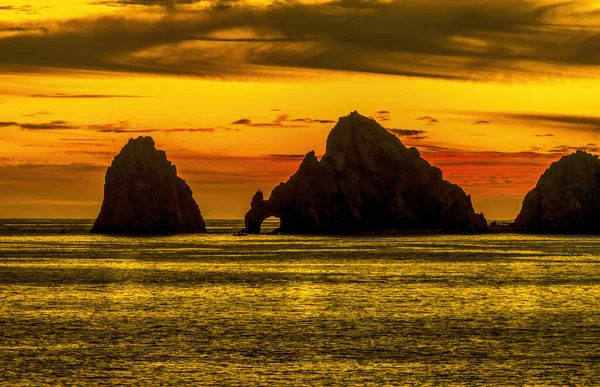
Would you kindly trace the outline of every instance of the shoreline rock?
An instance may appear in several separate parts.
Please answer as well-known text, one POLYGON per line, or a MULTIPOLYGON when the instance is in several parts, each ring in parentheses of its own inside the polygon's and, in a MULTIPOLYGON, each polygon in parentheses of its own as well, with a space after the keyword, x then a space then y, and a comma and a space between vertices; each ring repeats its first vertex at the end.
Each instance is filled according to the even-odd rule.
POLYGON ((469 196, 458 186, 442 179, 442 171, 422 159, 417 149, 405 147, 399 139, 373 120, 354 112, 341 118, 328 136, 326 152, 320 161, 313 151, 307 154, 296 173, 273 190, 269 199, 265 200, 262 192, 258 191, 252 199, 251 206, 245 217, 245 231, 249 233, 260 233, 262 221, 271 216, 280 218, 280 232, 295 234, 357 234, 381 231, 440 230, 446 233, 475 233, 488 231, 484 215, 475 213, 469 196))
POLYGON ((558 161, 553 163, 541 176, 534 189, 527 194, 523 201, 522 208, 515 221, 514 227, 517 232, 539 234, 600 234, 600 162, 597 156, 579 150, 572 154, 563 157, 558 161))
POLYGON ((156 149, 154 141, 151 137, 138 137, 129 141, 115 158, 106 173, 102 207, 90 233, 115 234, 161 235, 183 233, 206 233, 206 227, 199 208, 192 195, 191 189, 184 180, 177 176, 176 167, 168 160, 165 152, 156 149))

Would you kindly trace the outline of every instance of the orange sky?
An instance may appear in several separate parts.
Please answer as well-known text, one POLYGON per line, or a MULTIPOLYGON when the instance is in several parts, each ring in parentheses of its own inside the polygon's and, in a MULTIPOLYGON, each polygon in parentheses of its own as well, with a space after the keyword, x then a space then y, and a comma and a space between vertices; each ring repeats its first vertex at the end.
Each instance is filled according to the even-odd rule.
POLYGON ((416 146, 426 159, 443 170, 445 178, 462 186, 472 197, 476 210, 484 212, 489 219, 511 219, 519 212, 521 201, 550 163, 578 148, 599 152, 600 115, 597 111, 600 57, 599 8, 593 0, 571 3, 525 0, 448 2, 443 0, 373 2, 359 0, 262 3, 227 0, 212 2, 161 0, 62 0, 56 4, 33 0, 0 2, 0 217, 95 217, 99 210, 105 169, 130 136, 152 135, 191 186, 205 218, 243 217, 253 193, 258 189, 268 192, 295 171, 305 153, 313 149, 320 155, 325 151, 325 139, 337 118, 354 110, 377 119, 385 127, 396 132, 405 145, 416 146))

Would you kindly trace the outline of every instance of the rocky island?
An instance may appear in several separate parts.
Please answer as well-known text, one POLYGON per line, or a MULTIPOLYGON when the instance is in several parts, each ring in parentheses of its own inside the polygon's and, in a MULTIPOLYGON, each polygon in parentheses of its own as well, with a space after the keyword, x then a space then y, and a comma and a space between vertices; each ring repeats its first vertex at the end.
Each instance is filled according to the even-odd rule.
POLYGON ((280 218, 280 231, 284 233, 309 234, 347 234, 397 230, 402 231, 431 231, 451 233, 474 233, 487 231, 487 223, 483 215, 475 213, 470 197, 458 186, 443 179, 442 172, 422 158, 417 149, 405 147, 396 136, 389 132, 374 120, 355 112, 341 118, 328 136, 325 153, 320 161, 312 151, 306 155, 298 170, 288 181, 275 188, 267 201, 260 190, 252 199, 251 208, 245 216, 245 232, 260 233, 262 221, 271 216, 280 218))
POLYGON ((583 151, 578 151, 570 155, 565 156, 550 166, 540 178, 535 188, 527 194, 523 202, 521 211, 515 220, 514 228, 516 232, 547 234, 600 234, 600 162, 598 157, 583 151))
POLYGON ((206 232, 206 227, 199 208, 192 195, 192 191, 183 179, 177 176, 176 167, 168 160, 165 151, 156 149, 154 141, 151 137, 138 137, 129 141, 115 158, 106 173, 104 191, 104 197, 100 212, 92 228, 91 233, 114 234, 155 234, 200 233, 206 232))

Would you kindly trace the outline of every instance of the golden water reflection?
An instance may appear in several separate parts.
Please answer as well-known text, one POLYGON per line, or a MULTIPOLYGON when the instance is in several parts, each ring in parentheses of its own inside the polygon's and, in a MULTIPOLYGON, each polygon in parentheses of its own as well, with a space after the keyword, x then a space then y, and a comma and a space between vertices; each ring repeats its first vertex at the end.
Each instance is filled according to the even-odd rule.
POLYGON ((80 233, 63 237, 52 235, 0 235, 0 365, 0 382, 8 385, 107 384, 132 385, 415 385, 594 385, 600 377, 600 237, 450 236, 355 238, 276 236, 233 237, 227 234, 157 238, 105 237, 80 233))

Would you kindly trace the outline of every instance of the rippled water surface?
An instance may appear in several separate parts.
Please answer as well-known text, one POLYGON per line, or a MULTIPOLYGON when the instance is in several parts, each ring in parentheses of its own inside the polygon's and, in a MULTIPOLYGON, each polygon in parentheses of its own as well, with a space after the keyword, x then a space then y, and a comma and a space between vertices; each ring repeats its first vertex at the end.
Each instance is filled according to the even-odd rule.
POLYGON ((211 385, 234 386, 267 385, 359 385, 600 385, 600 237, 555 237, 514 235, 369 237, 230 236, 242 223, 238 221, 208 221, 209 235, 158 237, 110 237, 87 234, 91 221, 0 220, 0 385, 211 385), (56 234, 63 226, 69 234, 56 234))

